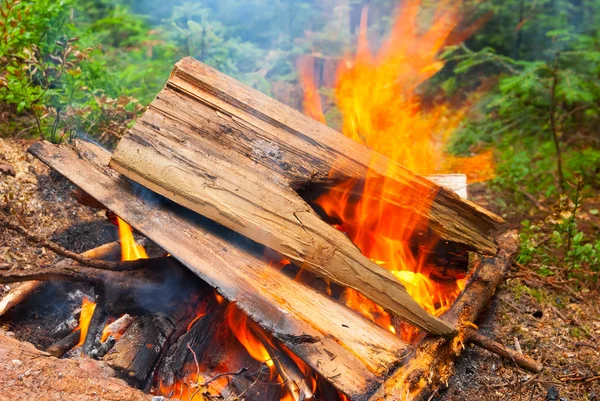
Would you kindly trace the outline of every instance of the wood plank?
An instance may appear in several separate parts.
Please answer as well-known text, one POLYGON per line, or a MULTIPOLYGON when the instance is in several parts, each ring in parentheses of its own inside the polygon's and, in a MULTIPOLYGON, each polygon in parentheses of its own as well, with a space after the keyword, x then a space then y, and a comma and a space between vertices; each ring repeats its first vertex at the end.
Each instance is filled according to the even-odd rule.
POLYGON ((353 400, 359 400, 376 389, 388 373, 408 351, 409 346, 388 332, 373 324, 339 303, 291 279, 271 266, 262 258, 243 245, 245 240, 231 233, 226 229, 188 211, 181 210, 166 200, 158 201, 150 196, 138 196, 139 188, 106 166, 110 157, 109 153, 92 144, 79 142, 76 151, 44 142, 33 144, 29 151, 78 186, 176 258, 217 290, 227 299, 236 303, 246 314, 281 341, 295 354, 353 400))
MULTIPOLYGON (((436 193, 433 204, 416 205, 415 209, 427 215, 434 230, 442 239, 467 245, 473 250, 488 254, 495 254, 497 247, 490 233, 503 219, 469 201, 457 197, 452 191, 441 189, 426 179, 410 171, 348 138, 336 131, 188 56, 177 63, 165 88, 150 106, 164 113, 164 118, 170 118, 169 111, 175 99, 183 107, 196 133, 212 140, 216 149, 231 149, 285 178, 292 188, 302 187, 309 182, 329 182, 347 178, 365 178, 368 174, 394 179, 399 185, 400 193, 404 193, 403 186, 407 189, 422 188, 436 193)), ((145 125, 145 118, 139 122, 145 125)))

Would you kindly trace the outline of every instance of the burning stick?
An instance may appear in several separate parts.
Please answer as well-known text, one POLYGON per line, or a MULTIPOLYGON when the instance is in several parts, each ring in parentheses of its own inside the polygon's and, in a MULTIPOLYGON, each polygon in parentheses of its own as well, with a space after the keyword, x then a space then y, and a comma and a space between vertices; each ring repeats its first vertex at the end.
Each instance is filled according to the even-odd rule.
POLYGON ((72 315, 55 327, 55 329, 50 333, 50 337, 55 338, 63 338, 77 328, 79 324, 79 320, 81 315, 81 308, 79 308, 74 311, 72 315))
POLYGON ((106 311, 105 296, 103 291, 99 291, 96 301, 96 303, 88 328, 84 342, 82 346, 82 350, 85 355, 92 356, 92 352, 96 349, 101 346, 101 342, 102 332, 108 321, 108 312, 106 311))
POLYGON ((285 386, 295 401, 303 401, 313 397, 313 393, 306 382, 305 377, 303 373, 292 359, 279 347, 270 340, 260 328, 253 328, 252 332, 255 334, 267 350, 278 372, 282 379, 285 386))

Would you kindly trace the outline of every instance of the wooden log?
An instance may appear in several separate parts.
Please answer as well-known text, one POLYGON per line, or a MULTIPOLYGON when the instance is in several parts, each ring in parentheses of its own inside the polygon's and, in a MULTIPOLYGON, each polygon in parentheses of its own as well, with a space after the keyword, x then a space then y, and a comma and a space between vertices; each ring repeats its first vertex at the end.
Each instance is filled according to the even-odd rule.
POLYGON ((154 314, 138 317, 117 343, 105 356, 104 360, 119 373, 122 378, 133 386, 140 388, 145 386, 167 342, 175 327, 170 318, 163 314, 154 314))
POLYGON ((0 399, 15 401, 43 400, 98 401, 115 401, 119 400, 136 401, 150 401, 153 397, 129 386, 123 381, 114 377, 114 371, 105 364, 88 358, 74 359, 58 359, 45 352, 36 349, 32 344, 18 341, 8 337, 0 329, 0 399))
POLYGON ((61 357, 70 350, 77 345, 80 339, 80 330, 78 329, 71 332, 61 339, 57 341, 47 348, 46 351, 51 355, 57 358, 61 357))
POLYGON ((30 148, 30 152, 95 198, 180 261, 240 308, 255 321, 281 341, 286 347, 353 400, 362 399, 380 385, 387 374, 408 351, 409 346, 385 330, 357 316, 355 312, 327 297, 294 281, 273 267, 260 256, 242 245, 237 237, 204 219, 160 202, 145 202, 138 196, 128 180, 106 167, 110 157, 109 153, 92 144, 79 142, 76 150, 39 141, 30 148))
MULTIPOLYGON (((368 400, 373 401, 391 401, 396 400, 399 393, 406 399, 427 399, 427 395, 449 380, 454 371, 454 362, 463 351, 463 344, 467 341, 464 330, 456 339, 448 340, 427 336, 418 346, 406 363, 398 368, 386 381, 368 400)), ((490 300, 505 274, 511 266, 518 249, 518 237, 516 231, 510 231, 501 236, 498 241, 500 245, 500 253, 495 257, 482 257, 476 263, 474 276, 461 295, 445 315, 446 319, 457 327, 467 322, 474 322, 490 300)))
POLYGON ((176 383, 185 380, 187 376, 191 373, 189 368, 195 364, 194 355, 199 361, 203 360, 204 354, 213 342, 219 328, 223 323, 224 314, 226 305, 220 304, 212 297, 206 307, 204 315, 197 319, 186 333, 170 346, 163 359, 157 375, 163 387, 171 387, 176 383))
MULTIPOLYGON (((195 97, 203 95, 202 86, 189 87, 191 83, 201 85, 203 66, 197 68, 195 63, 185 59, 177 65, 169 82, 141 119, 118 144, 110 164, 116 171, 158 193, 275 251, 316 274, 345 287, 354 289, 384 308, 400 316, 411 324, 436 335, 451 336, 455 334, 453 328, 425 311, 407 292, 405 288, 390 271, 383 269, 363 255, 347 236, 324 222, 293 189, 294 185, 307 185, 307 180, 291 184, 288 176, 280 174, 282 158, 278 149, 279 142, 285 142, 291 146, 288 140, 289 132, 274 143, 261 139, 259 143, 249 143, 254 149, 248 152, 261 153, 260 160, 272 160, 265 165, 259 163, 247 153, 234 152, 221 138, 211 141, 210 122, 205 115, 195 115, 208 109, 195 97), (190 98, 186 98, 172 86, 187 85, 190 98)), ((404 193, 393 199, 421 214, 425 213, 429 203, 434 202, 438 191, 449 193, 457 208, 465 204, 457 195, 419 177, 423 184, 417 191, 409 185, 404 185, 404 193)), ((300 166, 307 171, 305 178, 318 176, 318 166, 310 159, 296 162, 288 171, 300 166)), ((353 159, 357 153, 368 151, 351 141, 357 147, 346 149, 353 159)), ((462 217, 458 217, 446 226, 460 225, 462 217)), ((208 108, 213 119, 220 119, 214 109, 208 108)), ((491 246, 485 251, 496 252, 493 240, 489 239, 491 246)), ((241 133, 235 140, 239 142, 249 139, 241 133)), ((249 126, 255 122, 239 121, 237 125, 249 126)), ((451 211, 453 216, 460 216, 456 212, 468 212, 460 209, 451 211)), ((426 227, 434 227, 440 222, 433 222, 426 227)), ((328 169, 320 173, 327 177, 328 169)), ((359 178, 367 177, 366 170, 359 178)), ((412 178, 417 177, 406 172, 412 178)))

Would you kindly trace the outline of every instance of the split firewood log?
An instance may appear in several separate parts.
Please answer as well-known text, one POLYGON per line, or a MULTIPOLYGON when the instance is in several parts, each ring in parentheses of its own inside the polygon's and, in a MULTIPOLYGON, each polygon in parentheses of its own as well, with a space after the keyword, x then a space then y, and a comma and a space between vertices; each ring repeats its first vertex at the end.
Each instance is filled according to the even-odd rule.
POLYGON ((167 84, 143 116, 119 143, 109 165, 127 177, 162 195, 266 246, 314 273, 346 287, 355 289, 378 304, 428 332, 448 336, 455 334, 453 328, 425 312, 409 295, 393 274, 370 261, 341 233, 322 220, 295 191, 310 184, 338 182, 342 179, 368 179, 381 185, 374 195, 419 215, 420 230, 425 234, 431 231, 442 240, 463 244, 466 248, 490 254, 498 250, 490 233, 502 219, 473 205, 452 192, 406 170, 372 151, 344 136, 191 58, 185 58, 176 65, 167 84), (385 184, 391 180, 397 183, 392 192, 385 184))

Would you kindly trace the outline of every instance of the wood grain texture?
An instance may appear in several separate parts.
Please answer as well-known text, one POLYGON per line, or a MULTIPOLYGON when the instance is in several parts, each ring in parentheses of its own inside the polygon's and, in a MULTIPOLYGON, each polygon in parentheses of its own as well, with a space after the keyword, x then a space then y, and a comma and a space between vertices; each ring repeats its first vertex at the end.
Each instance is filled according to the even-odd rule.
MULTIPOLYGON (((453 336, 453 328, 425 311, 409 295, 394 275, 366 258, 346 236, 323 221, 295 191, 295 187, 332 177, 327 174, 336 160, 326 160, 339 150, 353 156, 369 151, 352 142, 342 141, 343 136, 336 133, 333 139, 340 142, 330 144, 325 151, 315 144, 316 139, 292 135, 273 120, 259 119, 245 107, 225 96, 216 97, 204 89, 208 82, 218 88, 238 83, 223 75, 210 76, 197 68, 208 68, 185 58, 177 66, 165 89, 159 94, 142 118, 119 143, 109 165, 118 172, 154 191, 275 251, 305 268, 340 285, 354 289, 414 325, 436 335, 453 336), (289 157, 284 156, 284 146, 288 149, 289 157)), ((392 193, 385 192, 384 196, 420 215, 425 214, 441 193, 448 192, 456 205, 464 205, 462 200, 453 193, 417 176, 409 175, 420 183, 417 189, 408 181, 392 193)), ((359 171, 355 165, 351 177, 367 176, 367 167, 359 171)), ((279 106, 270 110, 273 115, 286 113, 279 106)), ((462 217, 457 215, 451 224, 459 224, 462 217)), ((490 247, 488 251, 495 249, 490 238, 490 247)), ((429 226, 437 228, 433 221, 429 226)))
POLYGON ((30 152, 78 186, 176 258, 217 290, 227 299, 233 302, 255 321, 280 340, 293 352, 316 371, 353 400, 362 400, 382 383, 388 372, 396 366, 408 350, 408 346, 390 333, 373 324, 339 303, 295 281, 271 266, 244 246, 245 240, 232 234, 228 230, 185 210, 179 210, 170 202, 166 205, 140 192, 138 187, 106 166, 111 155, 92 144, 78 144, 77 151, 40 141, 30 148, 30 152))

